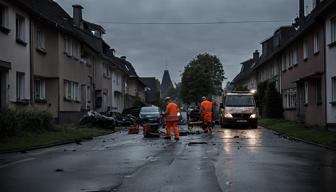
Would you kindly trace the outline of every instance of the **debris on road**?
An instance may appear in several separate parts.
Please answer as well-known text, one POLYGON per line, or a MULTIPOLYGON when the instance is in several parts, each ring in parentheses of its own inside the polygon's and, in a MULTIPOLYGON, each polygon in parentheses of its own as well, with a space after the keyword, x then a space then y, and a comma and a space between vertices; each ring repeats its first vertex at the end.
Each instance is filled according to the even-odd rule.
POLYGON ((64 170, 62 169, 57 168, 55 171, 56 172, 64 172, 64 170))
POLYGON ((205 144, 209 144, 207 142, 201 141, 199 142, 189 142, 188 145, 196 145, 205 144))
POLYGON ((128 134, 139 134, 139 126, 137 125, 138 126, 132 125, 128 127, 128 134))
POLYGON ((104 128, 114 129, 115 128, 117 124, 116 120, 112 117, 109 117, 99 113, 95 111, 88 111, 80 120, 79 124, 82 125, 90 125, 99 127, 104 128))

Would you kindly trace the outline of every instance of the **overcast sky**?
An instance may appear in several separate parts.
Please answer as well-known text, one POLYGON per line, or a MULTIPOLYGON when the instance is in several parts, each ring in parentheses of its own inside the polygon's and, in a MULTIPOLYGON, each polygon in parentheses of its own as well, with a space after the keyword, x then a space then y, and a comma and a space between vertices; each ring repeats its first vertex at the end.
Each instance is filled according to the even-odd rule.
POLYGON ((134 66, 140 76, 155 76, 161 81, 164 68, 169 69, 173 82, 179 82, 181 72, 184 68, 197 54, 206 52, 217 55, 221 59, 227 78, 231 81, 239 71, 241 62, 251 57, 254 50, 261 48, 260 42, 269 37, 280 25, 290 25, 292 20, 298 15, 298 0, 56 0, 72 16, 72 4, 80 4, 84 7, 83 14, 84 19, 102 25, 106 31, 104 38, 111 47, 115 48, 118 56, 125 55, 134 66), (248 20, 284 20, 288 22, 226 24, 204 25, 143 25, 111 24, 119 22, 203 22, 230 21, 245 21, 248 20))

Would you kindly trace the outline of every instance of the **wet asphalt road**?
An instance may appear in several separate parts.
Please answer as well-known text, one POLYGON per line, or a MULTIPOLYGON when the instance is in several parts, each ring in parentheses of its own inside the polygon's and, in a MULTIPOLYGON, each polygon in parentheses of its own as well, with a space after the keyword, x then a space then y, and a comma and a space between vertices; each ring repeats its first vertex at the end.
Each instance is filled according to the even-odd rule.
POLYGON ((199 134, 183 136, 179 142, 169 141, 161 139, 144 139, 141 134, 137 135, 129 135, 125 132, 116 133, 79 144, 72 144, 45 149, 30 151, 24 154, 20 153, 0 155, 0 192, 6 192, 18 191, 49 192, 127 191, 131 192, 138 191, 160 191, 164 192, 177 191, 244 191, 271 192, 284 191, 336 191, 336 152, 299 142, 287 140, 276 135, 271 131, 266 129, 223 129, 217 128, 212 135, 199 134))

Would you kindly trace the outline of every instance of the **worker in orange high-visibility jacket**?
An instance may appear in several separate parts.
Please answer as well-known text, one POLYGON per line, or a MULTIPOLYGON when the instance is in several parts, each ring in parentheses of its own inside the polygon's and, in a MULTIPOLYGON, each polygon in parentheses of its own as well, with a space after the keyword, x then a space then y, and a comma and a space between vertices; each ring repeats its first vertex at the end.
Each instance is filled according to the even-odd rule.
MULTIPOLYGON (((202 119, 203 121, 203 127, 204 133, 206 133, 208 132, 210 127, 212 127, 212 110, 213 106, 212 102, 208 101, 206 97, 204 95, 202 98, 201 107, 201 111, 200 109, 202 119)), ((211 129, 210 130, 211 132, 211 129)))
POLYGON ((177 125, 179 119, 178 114, 179 110, 178 105, 174 103, 170 97, 166 97, 165 100, 167 104, 166 107, 165 115, 166 127, 166 134, 165 139, 171 139, 171 135, 170 133, 172 127, 174 130, 174 134, 175 140, 179 140, 179 131, 177 125))

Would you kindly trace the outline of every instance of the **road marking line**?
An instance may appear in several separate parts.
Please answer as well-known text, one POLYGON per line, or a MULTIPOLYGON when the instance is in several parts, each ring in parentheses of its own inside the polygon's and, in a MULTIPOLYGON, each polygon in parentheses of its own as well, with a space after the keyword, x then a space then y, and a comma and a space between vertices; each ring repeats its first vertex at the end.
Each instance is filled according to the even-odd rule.
POLYGON ((5 164, 0 166, 0 169, 3 168, 13 165, 14 165, 25 162, 30 161, 35 159, 37 158, 27 158, 25 159, 24 159, 12 162, 5 164))

